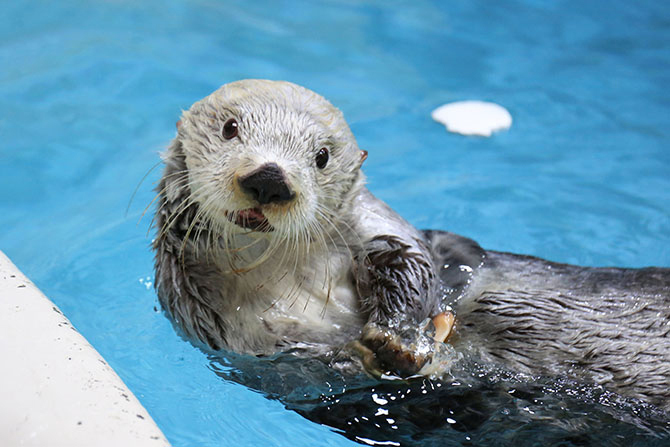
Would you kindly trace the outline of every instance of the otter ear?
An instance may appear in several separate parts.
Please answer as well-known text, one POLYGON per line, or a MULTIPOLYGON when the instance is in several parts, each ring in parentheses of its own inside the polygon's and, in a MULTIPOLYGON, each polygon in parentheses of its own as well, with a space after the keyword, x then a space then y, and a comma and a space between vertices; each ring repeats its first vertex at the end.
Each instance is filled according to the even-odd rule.
POLYGON ((368 152, 365 150, 361 150, 360 153, 360 157, 359 168, 367 158, 368 156, 368 152))

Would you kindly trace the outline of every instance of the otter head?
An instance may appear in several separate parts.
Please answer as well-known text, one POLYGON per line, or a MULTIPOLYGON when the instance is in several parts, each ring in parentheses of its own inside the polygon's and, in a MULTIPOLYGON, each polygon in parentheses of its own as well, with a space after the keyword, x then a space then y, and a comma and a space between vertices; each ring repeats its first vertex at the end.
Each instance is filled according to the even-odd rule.
POLYGON ((251 234, 260 237, 297 240, 325 230, 345 212, 351 196, 362 187, 363 177, 360 168, 366 153, 360 150, 341 112, 316 93, 291 83, 265 80, 244 80, 225 85, 184 112, 178 125, 178 134, 165 158, 180 157, 184 160, 190 201, 198 205, 200 215, 225 234, 251 234))

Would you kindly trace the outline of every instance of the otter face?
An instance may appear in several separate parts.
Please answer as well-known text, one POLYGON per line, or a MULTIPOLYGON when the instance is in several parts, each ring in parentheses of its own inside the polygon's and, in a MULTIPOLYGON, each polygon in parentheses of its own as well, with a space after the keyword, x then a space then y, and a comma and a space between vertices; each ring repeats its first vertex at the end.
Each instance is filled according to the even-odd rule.
POLYGON ((302 238, 327 231, 339 214, 347 196, 362 185, 360 166, 363 160, 354 138, 341 113, 321 96, 292 83, 260 80, 246 80, 225 85, 184 112, 177 132, 187 169, 191 200, 196 203, 204 217, 221 230, 230 234, 251 233, 272 238, 279 237, 293 239, 302 238))

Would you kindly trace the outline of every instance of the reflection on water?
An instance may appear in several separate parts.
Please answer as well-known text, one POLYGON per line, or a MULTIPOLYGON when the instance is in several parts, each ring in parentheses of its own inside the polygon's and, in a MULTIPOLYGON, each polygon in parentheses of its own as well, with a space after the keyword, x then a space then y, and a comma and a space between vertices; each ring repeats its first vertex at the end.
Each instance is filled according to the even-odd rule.
POLYGON ((346 375, 337 372, 322 360, 301 358, 288 354, 262 359, 232 354, 224 358, 210 357, 212 370, 222 378, 244 385, 282 403, 311 421, 326 425, 350 439, 363 444, 402 446, 487 445, 514 446, 541 445, 583 446, 590 445, 619 445, 624 439, 627 446, 666 446, 670 441, 670 418, 659 409, 639 401, 624 398, 600 387, 567 380, 523 376, 482 364, 468 358, 460 359, 441 380, 418 378, 407 381, 377 381, 362 375, 346 375))

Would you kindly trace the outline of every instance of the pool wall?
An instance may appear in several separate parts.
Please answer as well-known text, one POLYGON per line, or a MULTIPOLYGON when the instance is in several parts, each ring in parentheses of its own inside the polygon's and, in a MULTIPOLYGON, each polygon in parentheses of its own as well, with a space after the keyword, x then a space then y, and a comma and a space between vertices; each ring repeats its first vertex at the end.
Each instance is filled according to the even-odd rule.
POLYGON ((103 358, 72 325, 62 312, 0 251, 0 378, 0 395, 4 397, 0 409, 0 444, 8 446, 18 445, 119 446, 169 446, 168 442, 147 411, 103 358))

